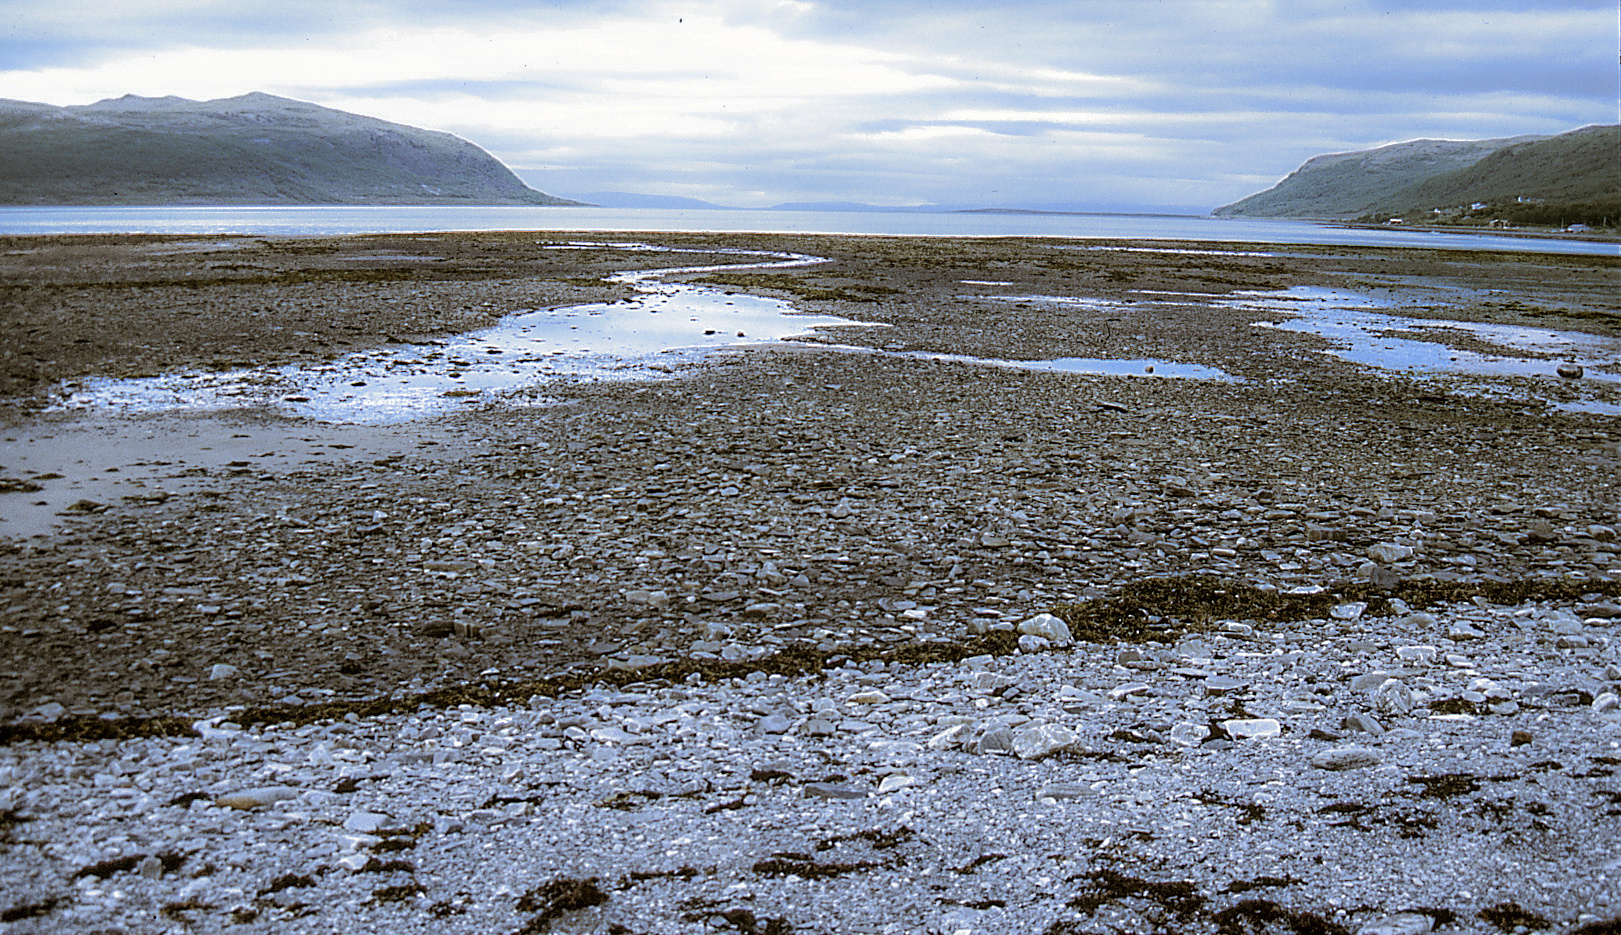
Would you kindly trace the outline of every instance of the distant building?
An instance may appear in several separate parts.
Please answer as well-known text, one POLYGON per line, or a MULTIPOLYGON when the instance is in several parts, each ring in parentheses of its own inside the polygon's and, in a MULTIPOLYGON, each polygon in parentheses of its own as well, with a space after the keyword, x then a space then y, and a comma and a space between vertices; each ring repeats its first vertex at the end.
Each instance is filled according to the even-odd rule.
POLYGON ((1398 225, 1405 224, 1405 218, 1392 217, 1387 220, 1385 224, 1392 225, 1398 225))
POLYGON ((1484 202, 1477 202, 1470 205, 1470 210, 1483 210, 1487 208, 1488 204, 1484 202))

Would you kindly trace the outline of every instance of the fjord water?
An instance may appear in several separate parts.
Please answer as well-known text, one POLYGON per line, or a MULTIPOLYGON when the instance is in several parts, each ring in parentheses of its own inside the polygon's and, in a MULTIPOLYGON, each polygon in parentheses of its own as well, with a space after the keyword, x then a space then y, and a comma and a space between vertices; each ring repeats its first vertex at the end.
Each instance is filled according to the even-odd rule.
POLYGON ((807 233, 902 236, 1031 237, 1176 240, 1353 246, 1385 246, 1578 254, 1621 255, 1621 246, 1614 243, 1499 235, 1431 232, 1393 228, 1366 229, 1297 221, 1169 215, 1037 215, 1033 214, 580 208, 564 207, 365 207, 343 206, 277 207, 156 207, 0 206, 0 235, 127 233, 282 236, 501 230, 629 232, 636 231, 807 233))

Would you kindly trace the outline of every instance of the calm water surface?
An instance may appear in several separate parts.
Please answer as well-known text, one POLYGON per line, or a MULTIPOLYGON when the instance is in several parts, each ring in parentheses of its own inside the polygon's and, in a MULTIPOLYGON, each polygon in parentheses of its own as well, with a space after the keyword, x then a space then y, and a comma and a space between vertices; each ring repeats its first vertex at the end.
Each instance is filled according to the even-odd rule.
POLYGON ((730 210, 570 208, 564 207, 49 207, 0 207, 0 235, 96 233, 233 234, 280 236, 490 230, 732 232, 950 236, 996 236, 1183 240, 1355 246, 1387 246, 1612 255, 1621 255, 1621 245, 1574 240, 1426 232, 1394 229, 1352 229, 1310 222, 1155 215, 1048 215, 730 210))

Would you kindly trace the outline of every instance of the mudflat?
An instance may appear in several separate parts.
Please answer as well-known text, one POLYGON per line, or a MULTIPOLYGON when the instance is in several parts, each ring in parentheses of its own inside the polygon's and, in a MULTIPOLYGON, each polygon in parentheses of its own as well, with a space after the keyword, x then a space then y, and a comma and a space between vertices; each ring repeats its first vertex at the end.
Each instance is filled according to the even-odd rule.
MULTIPOLYGON (((877 822, 930 763, 938 781, 990 759, 1040 769, 1043 807, 1095 794, 1052 782, 1126 780, 1087 764, 1240 756, 1281 735, 1321 772, 1409 761, 1391 753, 1317 767, 1364 715, 1417 736, 1463 717, 1507 754, 1522 728, 1565 758, 1617 755, 1615 613, 1621 321, 1617 257, 1253 244, 754 235, 513 232, 324 238, 55 237, 0 241, 0 653, 0 730, 17 756, 118 759, 120 746, 225 743, 340 727, 387 736, 406 720, 427 760, 385 750, 372 759, 439 767, 456 718, 547 740, 534 754, 599 769, 580 789, 633 791, 641 742, 603 713, 635 697, 740 710, 758 785, 859 800, 877 822), (365 425, 302 419, 283 390, 202 411, 139 412, 93 403, 110 378, 342 368, 345 356, 428 346, 539 308, 640 301, 620 270, 744 265, 770 254, 818 257, 814 265, 669 273, 656 281, 784 300, 798 310, 850 321, 795 338, 686 356, 638 379, 543 377, 510 391, 455 392, 432 417, 365 425), (810 747, 862 749, 916 734, 913 752, 854 765, 818 786, 810 747), (995 731, 1035 731, 1063 720, 1048 746, 984 746, 995 731), (1171 682, 1193 687, 1198 711, 1150 712, 1171 682), (1541 688, 1487 695, 1513 671, 1541 688), (950 692, 929 680, 960 669, 967 681, 950 692), (1408 695, 1377 701, 1386 672, 1408 695)), ((1180 871, 1198 902, 1126 856, 1114 871, 1065 863, 1076 897, 1018 870, 1022 916, 1001 896, 956 895, 909 931, 1089 931, 1099 907, 1191 929, 1307 922, 1278 900, 1218 919, 1212 869, 1180 871)), ((528 900, 634 931, 770 930, 727 900, 615 916, 579 887, 528 900)), ((1583 888, 1538 904, 1561 925, 1613 914, 1612 871, 1582 864, 1583 888)), ((1399 910, 1397 892, 1360 877, 1341 895, 1379 900, 1310 905, 1321 924, 1371 924, 1399 910)), ((60 919, 69 886, 11 850, 34 882, 17 919, 60 919)), ((817 860, 788 845, 738 864, 756 877, 818 879, 817 860)), ((15 767, 14 814, 53 814, 47 774, 15 767)), ((846 917, 823 907, 799 916, 778 892, 746 911, 809 931, 846 917)), ((343 924, 389 926, 435 884, 411 878, 413 890, 343 924)), ((254 807, 333 807, 309 779, 254 807)), ((886 874, 907 837, 844 863, 886 874)), ((249 782, 237 765, 198 784, 202 800, 249 782)), ((1474 893, 1449 910, 1521 918, 1474 893)), ((1132 834, 1097 828, 1094 847, 1118 855, 1132 834)), ((216 893, 173 918, 234 912, 216 893)), ((264 903, 241 924, 289 919, 282 903, 264 903)), ((1552 888, 1568 860, 1544 855, 1539 884, 1552 888)), ((477 781, 509 791, 528 780, 499 770, 477 781)), ((498 897, 486 893, 467 925, 488 926, 498 897)), ((693 780, 666 765, 658 800, 693 780)), ((1300 885, 1307 869, 1266 876, 1256 886, 1300 885)), ((319 773, 344 762, 298 748, 319 773)), ((86 896, 83 919, 117 916, 86 896)), ((1222 807, 1260 802, 1205 790, 1222 807)), ((168 898, 161 860, 149 899, 168 898)), ((1579 838, 1574 803, 1556 819, 1579 838)), ((670 870, 631 862, 614 873, 670 870)))

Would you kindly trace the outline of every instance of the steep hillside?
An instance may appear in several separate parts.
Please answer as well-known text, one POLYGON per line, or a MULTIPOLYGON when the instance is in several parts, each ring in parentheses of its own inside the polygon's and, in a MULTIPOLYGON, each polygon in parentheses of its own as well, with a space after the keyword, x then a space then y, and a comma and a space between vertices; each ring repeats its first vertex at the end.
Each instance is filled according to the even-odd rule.
POLYGON ((1397 212, 1414 212, 1472 204, 1533 199, 1553 203, 1577 203, 1621 200, 1621 126, 1592 126, 1551 138, 1510 145, 1497 150, 1469 166, 1433 176, 1394 192, 1381 209, 1397 212))
POLYGON ((236 205, 335 204, 575 204, 529 189, 507 168, 479 147, 448 133, 430 131, 260 93, 199 103, 178 97, 144 98, 132 95, 82 106, 64 107, 0 100, 0 204, 143 204, 236 205))
POLYGON ((1315 156, 1270 189, 1213 211, 1219 216, 1327 218, 1353 218, 1383 209, 1397 192, 1433 176, 1470 166, 1503 147, 1546 138, 1526 136, 1482 141, 1415 140, 1363 151, 1315 156))

